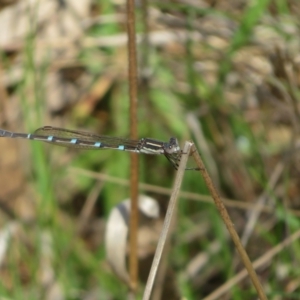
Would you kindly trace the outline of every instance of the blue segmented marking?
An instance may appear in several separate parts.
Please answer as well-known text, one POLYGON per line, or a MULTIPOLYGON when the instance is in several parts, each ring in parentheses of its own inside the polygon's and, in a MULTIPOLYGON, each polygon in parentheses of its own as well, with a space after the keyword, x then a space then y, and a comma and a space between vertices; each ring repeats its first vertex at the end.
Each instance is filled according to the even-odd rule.
POLYGON ((47 139, 49 141, 53 141, 54 136, 53 138, 53 136, 48 136, 47 139))
POLYGON ((125 150, 125 149, 124 145, 121 145, 117 147, 119 148, 117 149, 121 150, 125 150))
POLYGON ((71 139, 70 143, 72 144, 76 144, 77 143, 77 139, 71 139))
POLYGON ((96 147, 101 147, 101 142, 97 142, 93 145, 96 147))

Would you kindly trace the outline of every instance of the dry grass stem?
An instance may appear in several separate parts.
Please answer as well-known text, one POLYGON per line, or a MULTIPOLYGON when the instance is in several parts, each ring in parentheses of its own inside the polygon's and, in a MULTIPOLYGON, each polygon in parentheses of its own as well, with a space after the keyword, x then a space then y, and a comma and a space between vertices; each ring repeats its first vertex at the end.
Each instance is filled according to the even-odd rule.
POLYGON ((197 164, 208 188, 215 202, 215 204, 228 230, 240 256, 258 293, 259 298, 262 300, 266 300, 267 298, 263 290, 259 280, 256 273, 246 252, 242 244, 231 220, 225 206, 217 192, 201 158, 194 144, 191 150, 193 157, 197 164))
MULTIPOLYGON (((188 155, 182 155, 182 156, 176 176, 173 189, 168 206, 163 227, 157 247, 148 278, 143 297, 143 300, 149 300, 151 295, 154 282, 156 278, 156 274, 159 266, 163 251, 167 240, 170 236, 170 231, 169 233, 170 226, 172 222, 173 216, 176 206, 180 188, 185 171, 186 166, 188 158, 188 155)), ((186 142, 183 149, 183 153, 189 153, 193 143, 186 142)))

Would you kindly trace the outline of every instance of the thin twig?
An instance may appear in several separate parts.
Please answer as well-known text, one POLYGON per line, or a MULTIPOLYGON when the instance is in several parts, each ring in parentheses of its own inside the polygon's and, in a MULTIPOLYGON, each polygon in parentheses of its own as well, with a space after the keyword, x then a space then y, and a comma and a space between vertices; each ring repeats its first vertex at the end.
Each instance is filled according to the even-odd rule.
MULTIPOLYGON (((299 230, 287 238, 282 242, 273 248, 268 251, 262 256, 253 262, 253 266, 255 270, 256 269, 261 268, 261 267, 266 265, 268 262, 271 263, 274 256, 281 252, 282 250, 293 242, 299 239, 300 237, 300 230, 299 230)), ((244 279, 245 279, 248 273, 246 269, 244 269, 241 271, 217 289, 212 293, 203 299, 204 300, 212 300, 221 299, 223 295, 227 292, 234 286, 240 282, 244 279)))
MULTIPOLYGON (((268 205, 259 205, 251 203, 244 202, 232 199, 226 198, 221 199, 227 207, 231 207, 236 209, 247 210, 257 210, 261 211, 265 213, 274 214, 275 208, 268 205)), ((70 171, 74 174, 78 174, 86 176, 92 178, 109 182, 114 183, 125 186, 129 186, 129 180, 125 179, 119 178, 105 174, 82 169, 78 168, 70 167, 70 171)), ((169 195, 172 193, 172 189, 158 186, 144 183, 139 183, 139 188, 142 190, 159 194, 165 195, 169 195)), ((180 196, 193 201, 200 201, 204 203, 214 203, 211 196, 205 195, 201 195, 194 193, 185 191, 181 191, 180 196)), ((294 216, 300 217, 300 211, 293 209, 287 209, 287 213, 288 213, 294 216)))
MULTIPOLYGON (((134 0, 127 0, 127 20, 128 42, 128 61, 129 65, 128 69, 129 83, 130 109, 130 138, 134 140, 138 139, 137 126, 137 57, 136 53, 135 22, 134 0)), ((138 214, 138 157, 136 153, 131 153, 130 157, 131 159, 130 187, 131 195, 130 237, 130 254, 129 263, 131 288, 133 293, 137 292, 138 280, 138 268, 137 245, 138 214)))
POLYGON ((191 151, 192 151, 192 155, 196 162, 198 166, 208 188, 214 200, 216 206, 224 222, 239 253, 242 260, 257 291, 258 295, 260 299, 266 300, 267 298, 263 290, 256 273, 246 252, 242 245, 238 235, 235 229, 227 211, 226 208, 216 190, 210 177, 200 156, 195 146, 193 144, 191 151))
POLYGON ((251 212, 248 217, 247 223, 243 232, 241 240, 244 247, 245 247, 248 242, 253 231, 256 223, 268 198, 270 191, 274 190, 274 188, 283 172, 285 165, 280 161, 276 166, 266 187, 256 202, 256 210, 251 211, 251 212))
MULTIPOLYGON (((182 156, 176 176, 175 180, 172 194, 169 203, 165 218, 163 227, 152 264, 148 279, 143 296, 143 300, 149 300, 150 298, 153 286, 157 271, 161 258, 167 238, 170 237, 169 233, 169 229, 173 218, 173 214, 176 206, 180 188, 182 180, 184 175, 187 162, 188 158, 188 155, 182 155, 182 156)), ((184 146, 183 153, 190 153, 190 150, 193 144, 190 142, 186 142, 184 146)))
POLYGON ((87 224, 90 219, 91 214, 101 190, 102 190, 103 186, 103 182, 97 182, 87 198, 81 211, 80 214, 78 221, 77 228, 77 232, 80 233, 83 231, 87 224))

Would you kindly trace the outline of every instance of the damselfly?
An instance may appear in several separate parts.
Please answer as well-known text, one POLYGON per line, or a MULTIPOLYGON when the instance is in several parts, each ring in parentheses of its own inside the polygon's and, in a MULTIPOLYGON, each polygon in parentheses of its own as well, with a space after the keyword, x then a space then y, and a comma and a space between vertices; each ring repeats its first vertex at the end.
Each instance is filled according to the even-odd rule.
MULTIPOLYGON (((110 149, 155 155, 164 155, 171 163, 175 169, 177 169, 181 158, 182 152, 176 138, 172 137, 170 138, 169 142, 164 142, 149 138, 143 138, 139 140, 133 140, 122 138, 98 135, 82 131, 78 131, 59 128, 48 126, 37 129, 33 134, 11 132, 1 129, 0 130, 0 137, 17 138, 41 141, 72 148, 93 149, 110 149)), ((197 170, 197 168, 190 168, 187 170, 197 170)))

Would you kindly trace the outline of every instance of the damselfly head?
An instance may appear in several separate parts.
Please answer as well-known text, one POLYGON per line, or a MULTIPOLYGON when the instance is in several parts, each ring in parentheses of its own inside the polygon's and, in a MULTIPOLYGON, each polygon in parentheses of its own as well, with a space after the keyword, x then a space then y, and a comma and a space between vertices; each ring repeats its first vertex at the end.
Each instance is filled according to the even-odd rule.
POLYGON ((181 151, 180 147, 178 143, 178 140, 176 138, 172 137, 171 137, 168 143, 164 143, 164 148, 165 152, 169 154, 178 153, 181 151))

